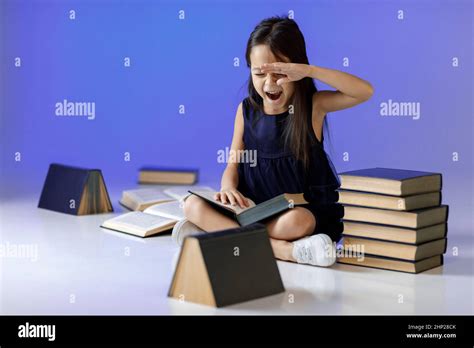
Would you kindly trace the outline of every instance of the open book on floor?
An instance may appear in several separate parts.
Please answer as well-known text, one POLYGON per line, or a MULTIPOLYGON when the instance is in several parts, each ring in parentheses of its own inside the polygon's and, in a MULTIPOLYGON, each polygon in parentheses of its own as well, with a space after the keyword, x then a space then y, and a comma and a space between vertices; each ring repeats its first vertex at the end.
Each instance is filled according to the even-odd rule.
POLYGON ((263 220, 277 214, 292 208, 294 206, 308 204, 308 203, 304 198, 302 193, 292 193, 294 194, 284 193, 257 205, 253 201, 249 199, 250 206, 248 207, 242 208, 238 205, 233 206, 229 204, 225 204, 214 199, 216 191, 211 192, 207 191, 188 191, 191 193, 205 200, 217 210, 224 214, 233 218, 242 226, 246 226, 263 220))
POLYGON ((139 189, 129 190, 123 191, 122 196, 120 200, 120 204, 131 210, 138 211, 142 211, 151 206, 158 203, 162 203, 171 201, 175 200, 173 198, 163 193, 161 189, 157 188, 146 188, 144 189, 139 189))
POLYGON ((179 201, 180 200, 184 200, 187 196, 191 195, 190 194, 189 190, 198 191, 215 191, 215 190, 207 186, 187 185, 182 185, 178 186, 173 186, 163 190, 163 193, 179 201))
POLYGON ((172 228, 178 220, 184 218, 184 214, 179 201, 172 201, 151 206, 142 212, 138 211, 131 212, 120 215, 105 221, 101 226, 101 227, 142 237, 146 237, 166 231, 172 228))

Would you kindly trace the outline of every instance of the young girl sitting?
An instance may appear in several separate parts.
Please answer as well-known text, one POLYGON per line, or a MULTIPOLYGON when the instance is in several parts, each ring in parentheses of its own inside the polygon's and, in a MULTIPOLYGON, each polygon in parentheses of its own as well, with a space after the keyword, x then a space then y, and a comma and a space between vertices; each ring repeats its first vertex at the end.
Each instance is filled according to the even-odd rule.
MULTIPOLYGON (((309 65, 304 38, 295 21, 284 17, 273 17, 260 22, 251 34, 247 44, 246 61, 252 73, 248 83, 248 97, 241 102, 237 110, 231 149, 236 153, 242 149, 256 151, 257 163, 228 163, 222 177, 221 189, 214 198, 226 204, 248 206, 247 196, 257 204, 283 193, 304 193, 309 204, 295 207, 277 215, 265 222, 275 257, 284 260, 326 267, 332 265, 336 259, 335 244, 342 234, 343 207, 337 203, 338 195, 336 189, 341 186, 336 171, 324 149, 323 128, 327 128, 326 113, 355 106, 369 99, 374 94, 371 84, 350 74, 335 70, 309 65), (333 87, 337 91, 317 91, 313 78, 333 87)), ((172 236, 179 245, 189 233, 209 232, 238 227, 237 222, 215 210, 201 198, 191 194, 185 201, 184 208, 186 218, 175 225, 172 236)))

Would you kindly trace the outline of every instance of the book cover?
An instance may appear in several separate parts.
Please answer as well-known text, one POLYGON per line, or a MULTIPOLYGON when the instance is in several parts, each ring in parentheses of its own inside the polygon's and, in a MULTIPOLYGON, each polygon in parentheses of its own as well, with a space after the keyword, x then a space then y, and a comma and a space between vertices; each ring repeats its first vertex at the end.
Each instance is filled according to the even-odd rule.
POLYGON ((192 236, 185 238, 178 262, 168 294, 172 298, 182 298, 186 301, 194 302, 221 307, 283 292, 284 288, 265 226, 261 224, 254 224, 244 227, 192 236))
POLYGON ((442 175, 439 173, 390 168, 377 168, 379 167, 349 171, 340 173, 341 189, 371 192, 376 193, 399 196, 406 196, 428 192, 440 191, 442 187, 442 175))
POLYGON ((419 177, 432 176, 441 176, 441 174, 432 172, 410 170, 404 169, 388 168, 376 167, 374 168, 370 168, 348 171, 339 173, 340 176, 355 176, 364 177, 379 178, 391 180, 400 181, 411 179, 419 177))
POLYGON ((296 205, 301 205, 308 204, 304 197, 304 193, 289 194, 287 193, 279 195, 257 205, 249 199, 250 206, 242 209, 239 205, 234 206, 216 201, 213 197, 216 192, 206 192, 188 191, 191 193, 205 200, 217 210, 226 215, 234 219, 242 226, 246 226, 258 222, 260 222, 268 218, 284 211, 290 209, 296 205))
POLYGON ((73 215, 81 215, 106 212, 112 212, 113 210, 102 174, 99 169, 89 169, 54 163, 52 163, 49 168, 43 187, 39 201, 38 207, 41 208, 73 215))

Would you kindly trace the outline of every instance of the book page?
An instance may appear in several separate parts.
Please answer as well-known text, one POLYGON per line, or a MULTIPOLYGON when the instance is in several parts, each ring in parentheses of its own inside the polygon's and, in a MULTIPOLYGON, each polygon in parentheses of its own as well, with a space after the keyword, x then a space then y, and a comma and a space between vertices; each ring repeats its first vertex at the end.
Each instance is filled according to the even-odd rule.
POLYGON ((237 215, 255 206, 255 204, 251 199, 247 198, 249 202, 249 207, 241 208, 238 204, 237 202, 235 206, 233 206, 229 203, 225 204, 220 201, 215 200, 214 195, 218 192, 216 191, 211 191, 213 192, 205 191, 197 191, 191 190, 194 192, 208 200, 226 209, 233 211, 237 215))
POLYGON ((215 191, 215 190, 207 186, 196 186, 189 185, 191 186, 185 186, 181 185, 179 186, 175 186, 165 189, 163 192, 167 195, 177 200, 182 200, 187 197, 190 193, 189 194, 189 190, 196 191, 215 191))
POLYGON ((170 219, 141 212, 129 212, 105 221, 103 225, 110 228, 123 226, 124 227, 129 227, 146 231, 160 227, 176 221, 177 220, 170 219))
POLYGON ((182 202, 176 201, 172 201, 170 202, 160 203, 151 206, 144 210, 144 213, 155 215, 177 220, 181 220, 185 218, 184 211, 182 206, 182 202))
POLYGON ((161 189, 153 188, 148 188, 144 189, 128 190, 123 192, 124 197, 126 195, 134 201, 141 203, 160 201, 169 201, 173 199, 163 193, 161 189))

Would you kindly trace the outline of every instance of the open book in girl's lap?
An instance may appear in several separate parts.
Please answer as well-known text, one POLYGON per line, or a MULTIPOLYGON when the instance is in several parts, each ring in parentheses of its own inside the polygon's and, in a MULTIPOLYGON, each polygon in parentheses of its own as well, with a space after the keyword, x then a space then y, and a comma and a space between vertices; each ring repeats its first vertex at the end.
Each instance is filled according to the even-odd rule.
POLYGON ((214 197, 217 192, 203 191, 188 191, 191 193, 203 199, 210 204, 215 209, 222 213, 235 219, 242 227, 268 218, 272 216, 292 208, 297 205, 309 204, 304 198, 302 193, 283 193, 259 204, 255 204, 252 200, 247 198, 249 202, 249 207, 245 207, 243 208, 237 205, 226 204, 216 200, 214 197))

